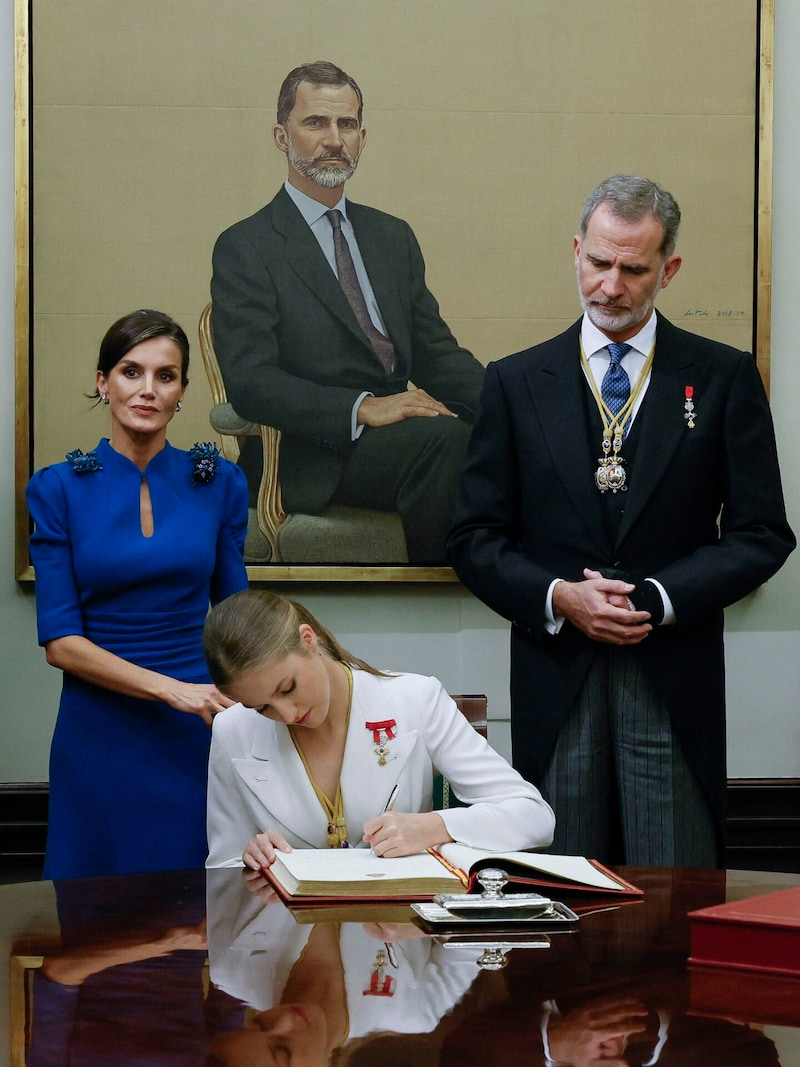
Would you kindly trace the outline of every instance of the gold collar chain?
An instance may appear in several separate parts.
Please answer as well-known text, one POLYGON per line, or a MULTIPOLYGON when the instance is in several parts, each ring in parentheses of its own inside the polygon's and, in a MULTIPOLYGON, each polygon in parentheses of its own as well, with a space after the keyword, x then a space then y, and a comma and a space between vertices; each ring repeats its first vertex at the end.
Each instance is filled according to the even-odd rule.
POLYGON ((579 342, 582 367, 589 384, 603 424, 602 456, 598 458, 598 466, 595 472, 595 484, 600 493, 627 491, 627 476, 624 465, 625 461, 622 455, 622 447, 626 431, 653 364, 655 345, 655 341, 626 402, 615 416, 603 399, 590 367, 581 338, 579 342))

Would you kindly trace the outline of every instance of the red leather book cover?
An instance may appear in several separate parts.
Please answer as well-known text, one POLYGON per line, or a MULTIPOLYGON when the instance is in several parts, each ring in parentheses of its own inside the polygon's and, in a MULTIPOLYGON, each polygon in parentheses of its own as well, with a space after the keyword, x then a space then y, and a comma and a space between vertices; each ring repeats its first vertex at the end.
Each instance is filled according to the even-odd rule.
POLYGON ((689 913, 691 929, 691 952, 689 963, 694 966, 715 967, 729 967, 781 975, 800 975, 800 886, 768 894, 713 906, 689 913))
POLYGON ((692 968, 691 984, 690 1013, 763 1025, 800 1026, 800 975, 779 975, 752 971, 745 977, 738 968, 700 967, 692 968))

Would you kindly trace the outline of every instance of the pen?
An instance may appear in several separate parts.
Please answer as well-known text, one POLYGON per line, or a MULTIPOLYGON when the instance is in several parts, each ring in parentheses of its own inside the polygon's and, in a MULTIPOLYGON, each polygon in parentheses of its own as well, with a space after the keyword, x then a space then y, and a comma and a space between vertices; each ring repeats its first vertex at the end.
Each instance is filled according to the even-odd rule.
POLYGON ((383 809, 382 814, 390 812, 393 810, 399 790, 399 784, 395 784, 383 809))
MULTIPOLYGON (((381 814, 385 814, 392 811, 399 791, 399 784, 396 784, 391 791, 386 803, 381 814)), ((374 856, 374 850, 371 850, 374 856)))

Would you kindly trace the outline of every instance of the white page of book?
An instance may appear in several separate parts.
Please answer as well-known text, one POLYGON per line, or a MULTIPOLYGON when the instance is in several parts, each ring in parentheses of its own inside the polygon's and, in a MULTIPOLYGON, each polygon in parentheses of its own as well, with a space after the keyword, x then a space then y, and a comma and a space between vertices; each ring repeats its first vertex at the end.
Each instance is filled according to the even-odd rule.
POLYGON ((594 867, 586 858, 578 856, 546 855, 536 853, 516 852, 493 853, 454 843, 448 843, 438 849, 450 862, 468 873, 475 862, 496 856, 498 861, 497 866, 502 869, 502 858, 506 859, 540 872, 572 880, 579 884, 616 891, 621 889, 619 883, 594 867))
POLYGON ((299 882, 308 883, 345 882, 387 878, 396 879, 439 878, 448 877, 449 872, 436 858, 427 853, 397 858, 383 858, 375 856, 370 849, 296 849, 289 853, 279 853, 278 858, 283 865, 299 882))

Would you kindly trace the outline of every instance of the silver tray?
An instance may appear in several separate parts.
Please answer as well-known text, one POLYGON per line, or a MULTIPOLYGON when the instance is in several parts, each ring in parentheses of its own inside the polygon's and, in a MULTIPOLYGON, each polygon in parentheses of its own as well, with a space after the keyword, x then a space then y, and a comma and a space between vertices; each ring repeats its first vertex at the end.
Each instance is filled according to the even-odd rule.
POLYGON ((483 901, 484 907, 455 912, 438 903, 411 903, 411 909, 425 926, 432 930, 447 929, 505 928, 509 927, 544 928, 551 930, 573 926, 579 922, 579 916, 564 904, 557 901, 551 901, 552 906, 544 911, 539 908, 532 910, 521 907, 507 907, 494 902, 483 901))

